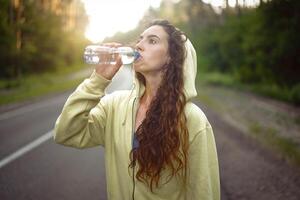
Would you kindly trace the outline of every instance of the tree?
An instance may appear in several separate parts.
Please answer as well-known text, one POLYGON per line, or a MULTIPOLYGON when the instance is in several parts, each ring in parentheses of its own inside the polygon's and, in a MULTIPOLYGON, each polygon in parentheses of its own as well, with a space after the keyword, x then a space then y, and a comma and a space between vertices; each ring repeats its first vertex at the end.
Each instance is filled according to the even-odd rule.
POLYGON ((81 48, 83 48, 83 32, 87 19, 84 13, 84 9, 79 0, 67 0, 57 1, 51 0, 47 1, 43 0, 38 0, 34 1, 30 0, 22 1, 24 0, 0 0, 0 30, 1 34, 0 41, 0 61, 1 63, 0 78, 20 78, 21 74, 32 73, 37 73, 51 70, 55 70, 59 66, 70 65, 80 58, 81 48), (75 14, 72 9, 65 9, 75 5, 75 14), (72 26, 67 26, 66 23, 73 21, 72 26), (68 11, 72 10, 72 15, 68 11))

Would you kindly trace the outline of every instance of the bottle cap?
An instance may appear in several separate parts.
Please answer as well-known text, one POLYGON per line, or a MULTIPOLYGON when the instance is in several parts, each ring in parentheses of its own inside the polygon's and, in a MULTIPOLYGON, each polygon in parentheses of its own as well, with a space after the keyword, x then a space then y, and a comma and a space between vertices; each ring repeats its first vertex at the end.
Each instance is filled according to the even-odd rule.
POLYGON ((134 60, 136 60, 140 57, 140 53, 137 51, 135 51, 134 54, 134 60))

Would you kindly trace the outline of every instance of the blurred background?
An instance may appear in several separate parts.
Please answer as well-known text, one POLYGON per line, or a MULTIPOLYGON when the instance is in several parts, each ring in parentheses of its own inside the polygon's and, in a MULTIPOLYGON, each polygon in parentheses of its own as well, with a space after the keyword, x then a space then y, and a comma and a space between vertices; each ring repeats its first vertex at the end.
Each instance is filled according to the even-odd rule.
MULTIPOLYGON (((91 74, 93 67, 85 65, 82 58, 84 46, 92 43, 119 42, 125 45, 133 45, 147 24, 154 19, 160 18, 167 19, 187 34, 197 51, 198 71, 196 83, 199 95, 193 100, 206 114, 214 129, 217 144, 220 166, 222 199, 300 199, 300 23, 300 1, 294 0, 122 0, 0 0, 0 151, 0 199, 106 199, 106 191, 103 152, 103 148, 96 148, 83 151, 71 149, 54 144, 51 138, 54 123, 59 114, 66 99, 76 86, 91 74)), ((107 93, 120 89, 129 89, 131 85, 132 75, 130 66, 124 66, 107 89, 107 93)))

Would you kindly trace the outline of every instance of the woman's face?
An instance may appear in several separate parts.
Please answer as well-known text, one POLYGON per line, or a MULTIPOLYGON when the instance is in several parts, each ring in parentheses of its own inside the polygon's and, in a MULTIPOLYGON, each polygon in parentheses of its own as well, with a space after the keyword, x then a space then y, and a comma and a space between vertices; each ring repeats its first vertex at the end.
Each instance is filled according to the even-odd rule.
POLYGON ((154 25, 145 30, 140 36, 140 37, 136 45, 136 47, 139 52, 141 56, 134 64, 134 68, 136 72, 140 72, 141 74, 145 74, 150 72, 160 72, 163 67, 169 60, 168 47, 168 35, 162 27, 158 25, 154 25))

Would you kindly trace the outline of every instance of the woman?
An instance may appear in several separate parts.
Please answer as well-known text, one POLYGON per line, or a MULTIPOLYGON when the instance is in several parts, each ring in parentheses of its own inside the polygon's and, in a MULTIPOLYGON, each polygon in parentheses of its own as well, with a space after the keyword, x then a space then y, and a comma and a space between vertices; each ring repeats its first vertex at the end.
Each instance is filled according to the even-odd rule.
MULTIPOLYGON (((190 100, 197 95, 195 87, 195 80, 197 67, 195 50, 189 40, 177 29, 166 20, 156 20, 141 35, 135 47, 141 56, 133 65, 135 75, 134 88, 130 91, 118 91, 111 94, 105 94, 104 90, 123 63, 120 58, 115 65, 98 65, 90 78, 85 80, 68 99, 56 123, 54 139, 57 143, 78 148, 84 148, 102 145, 105 149, 106 172, 108 199, 115 200, 125 200, 129 199, 146 200, 178 199, 195 200, 220 199, 219 170, 215 142, 212 128, 204 113, 194 104, 190 100)), ((118 46, 118 44, 106 44, 112 46, 118 46)))

